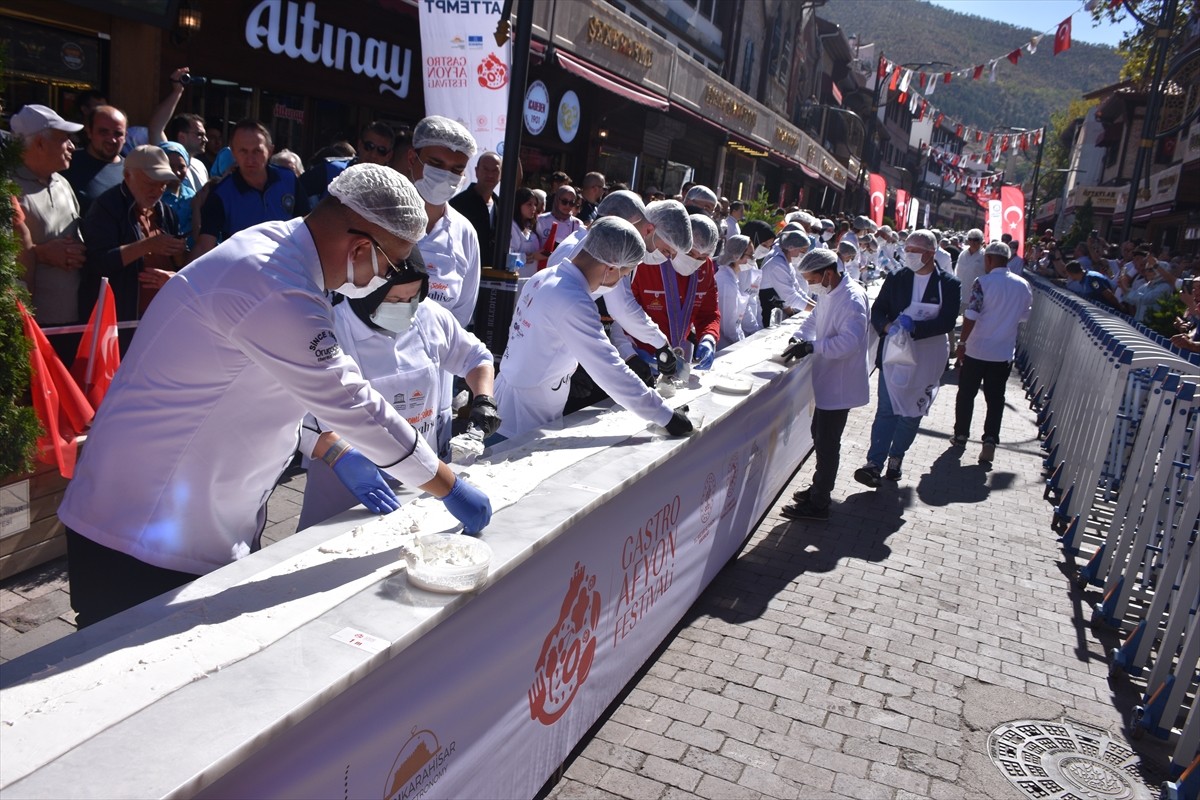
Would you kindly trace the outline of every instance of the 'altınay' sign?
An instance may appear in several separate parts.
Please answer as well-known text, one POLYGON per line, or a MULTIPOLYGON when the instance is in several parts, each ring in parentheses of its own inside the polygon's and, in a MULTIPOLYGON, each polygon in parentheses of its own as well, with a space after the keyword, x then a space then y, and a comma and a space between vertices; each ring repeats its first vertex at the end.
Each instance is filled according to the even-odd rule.
POLYGON ((342 71, 349 70, 354 74, 380 80, 379 93, 388 92, 402 98, 408 97, 412 52, 407 48, 326 23, 316 19, 316 2, 304 2, 302 11, 299 2, 277 0, 262 0, 250 11, 245 24, 245 40, 252 48, 259 49, 265 47, 272 53, 342 71))

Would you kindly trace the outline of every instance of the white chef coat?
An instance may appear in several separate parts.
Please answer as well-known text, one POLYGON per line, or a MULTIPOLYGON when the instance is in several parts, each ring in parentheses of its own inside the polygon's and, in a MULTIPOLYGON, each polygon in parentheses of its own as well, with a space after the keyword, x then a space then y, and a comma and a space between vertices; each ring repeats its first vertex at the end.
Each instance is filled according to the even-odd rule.
POLYGON ((939 246, 935 252, 934 257, 935 263, 938 268, 950 274, 954 274, 954 267, 952 258, 949 252, 939 246))
POLYGON ((984 248, 982 246, 978 252, 973 254, 967 249, 962 249, 956 264, 955 272, 961 283, 963 290, 960 305, 960 313, 965 311, 971 288, 975 280, 985 274, 984 248))
POLYGON ((761 313, 752 318, 750 308, 751 292, 742 288, 739 280, 740 272, 729 265, 722 265, 716 270, 715 281, 717 286, 721 333, 719 346, 724 347, 739 341, 761 328, 761 313))
POLYGON ((867 364, 869 308, 866 290, 856 281, 843 277, 839 284, 824 296, 801 327, 800 337, 813 343, 811 376, 816 408, 823 410, 842 410, 866 405, 869 401, 869 388, 867 364))
POLYGON ((365 379, 337 342, 316 246, 301 218, 246 228, 184 269, 162 287, 148 310, 96 418, 81 459, 57 514, 64 524, 93 541, 159 567, 194 574, 208 573, 255 550, 266 518, 266 501, 297 446, 301 418, 310 411, 352 441, 363 454, 406 485, 422 485, 434 478, 439 464, 433 450, 365 379))
MULTIPOLYGON (((556 226, 555 231, 555 240, 556 246, 562 244, 570 234, 587 228, 582 221, 573 215, 569 216, 566 220, 558 220, 550 210, 541 214, 537 218, 534 229, 543 245, 547 242, 551 228, 556 226)), ((553 202, 551 198, 548 202, 553 202)))
POLYGON ((575 368, 581 364, 595 382, 620 405, 653 422, 664 425, 672 418, 672 409, 627 366, 606 336, 584 274, 569 260, 554 269, 544 270, 529 281, 517 304, 507 346, 495 384, 495 395, 502 422, 498 433, 511 438, 561 418, 575 368))
MULTIPOLYGON (((464 377, 476 367, 493 364, 493 357, 484 344, 464 329, 447 310, 432 302, 420 302, 411 328, 400 335, 371 328, 361 321, 345 301, 334 307, 335 332, 345 354, 354 360, 375 389, 416 429, 430 446, 448 460, 452 421, 448 404, 443 402, 443 373, 464 377)), ((316 524, 359 503, 328 466, 318 460, 306 460, 308 473, 299 529, 316 524)), ((328 427, 310 414, 306 419, 301 440, 301 453, 311 453, 319 433, 328 427)))
POLYGON ((547 260, 547 268, 551 268, 570 258, 574 257, 576 251, 580 248, 587 233, 587 228, 579 228, 563 239, 559 243, 547 260))
POLYGON ((794 269, 780 248, 776 244, 762 264, 761 290, 774 289, 783 302, 784 307, 799 311, 804 311, 812 300, 810 295, 800 287, 798 279, 794 269))
POLYGON ((963 317, 976 321, 965 344, 966 355, 978 360, 994 362, 1009 362, 1014 356, 1019 325, 1031 316, 1032 293, 1028 282, 1006 269, 994 269, 975 280, 969 295, 969 302, 963 317))
POLYGON ((481 271, 480 252, 477 233, 467 219, 452 206, 446 205, 444 214, 417 244, 430 274, 429 298, 450 311, 464 329, 470 326, 478 296, 481 271))

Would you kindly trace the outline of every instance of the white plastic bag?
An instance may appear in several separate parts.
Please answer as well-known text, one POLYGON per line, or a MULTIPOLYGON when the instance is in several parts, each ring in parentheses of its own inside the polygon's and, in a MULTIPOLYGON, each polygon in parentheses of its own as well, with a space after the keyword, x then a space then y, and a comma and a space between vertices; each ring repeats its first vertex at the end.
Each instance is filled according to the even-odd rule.
POLYGON ((916 358, 911 335, 906 329, 900 329, 886 338, 883 354, 882 363, 886 365, 905 366, 916 366, 916 358))

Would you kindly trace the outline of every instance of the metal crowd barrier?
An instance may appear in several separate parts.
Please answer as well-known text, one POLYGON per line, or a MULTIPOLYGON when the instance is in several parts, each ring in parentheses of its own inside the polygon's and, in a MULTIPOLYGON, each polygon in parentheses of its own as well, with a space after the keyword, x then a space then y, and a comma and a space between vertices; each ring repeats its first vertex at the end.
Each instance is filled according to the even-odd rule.
POLYGON ((1178 737, 1170 769, 1178 782, 1163 784, 1164 797, 1196 799, 1200 785, 1200 713, 1196 699, 1200 678, 1200 447, 1200 360, 1170 347, 1169 341, 1124 318, 1035 277, 1033 312, 1019 338, 1017 365, 1038 418, 1048 477, 1045 495, 1055 505, 1051 523, 1066 554, 1087 559, 1078 582, 1102 587, 1102 601, 1095 606, 1091 622, 1128 630, 1128 637, 1111 654, 1110 673, 1145 678, 1145 692, 1129 723, 1132 736, 1178 737))

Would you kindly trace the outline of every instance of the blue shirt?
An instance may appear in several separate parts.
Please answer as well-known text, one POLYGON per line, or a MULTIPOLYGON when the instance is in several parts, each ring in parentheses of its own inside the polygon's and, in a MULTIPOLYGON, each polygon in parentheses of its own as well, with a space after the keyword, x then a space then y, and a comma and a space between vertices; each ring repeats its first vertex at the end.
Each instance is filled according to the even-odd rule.
POLYGON ((212 189, 202 208, 199 235, 209 234, 221 241, 244 229, 269 221, 283 221, 309 213, 309 204, 293 171, 273 165, 267 165, 267 182, 262 191, 250 186, 236 170, 225 177, 212 189))
POLYGON ((1106 276, 1094 271, 1086 271, 1080 279, 1067 281, 1066 288, 1090 300, 1101 300, 1105 290, 1113 290, 1113 284, 1106 276))

